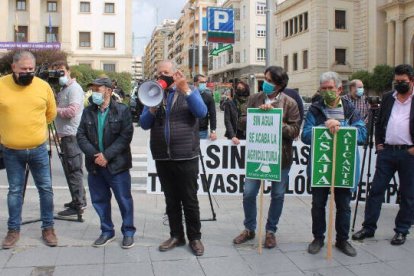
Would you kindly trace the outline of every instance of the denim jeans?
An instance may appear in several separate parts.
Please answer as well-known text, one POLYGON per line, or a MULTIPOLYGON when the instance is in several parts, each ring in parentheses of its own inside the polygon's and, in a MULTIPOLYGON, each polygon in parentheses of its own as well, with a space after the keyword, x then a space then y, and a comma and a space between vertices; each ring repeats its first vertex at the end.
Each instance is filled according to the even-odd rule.
POLYGON ((384 199, 385 192, 394 174, 397 171, 399 175, 399 190, 401 197, 401 199, 399 211, 395 219, 395 226, 394 231, 397 233, 408 234, 414 219, 414 155, 411 155, 406 149, 394 150, 391 148, 386 148, 378 152, 376 164, 376 170, 374 176, 372 185, 368 195, 365 210, 365 215, 363 227, 373 234, 377 228, 377 222, 380 215, 382 203, 384 199))
POLYGON ((42 224, 42 229, 46 228, 53 227, 54 223, 53 216, 53 192, 52 187, 48 152, 45 144, 43 144, 38 147, 33 149, 15 150, 4 147, 4 161, 6 168, 7 176, 9 184, 9 189, 7 198, 9 215, 8 224, 8 230, 20 230, 21 222, 21 217, 23 201, 23 190, 25 183, 25 171, 28 166, 32 175, 39 194, 40 202, 40 209, 42 224))
POLYGON ((90 173, 88 175, 88 182, 92 204, 94 207, 100 219, 102 235, 111 236, 115 235, 114 226, 112 221, 111 208, 111 199, 112 197, 111 188, 113 192, 121 213, 122 221, 121 231, 124 236, 134 236, 136 229, 133 222, 134 218, 133 200, 131 192, 131 178, 129 170, 113 175, 109 173, 108 169, 104 168, 97 168, 96 174, 90 173))
MULTIPOLYGON (((269 207, 268 216, 266 227, 266 231, 275 233, 277 230, 277 226, 283 207, 285 191, 288 184, 289 174, 290 167, 286 169, 282 169, 281 176, 281 182, 275 181, 271 181, 271 202, 269 207)), ((245 218, 244 223, 245 228, 251 231, 255 231, 257 224, 256 218, 257 214, 256 198, 260 188, 260 180, 246 178, 245 180, 243 198, 243 205, 245 218)))
MULTIPOLYGON (((336 188, 335 191, 336 217, 335 221, 336 237, 336 241, 343 241, 349 239, 349 230, 350 226, 351 214, 350 202, 352 193, 349 188, 336 188)), ((330 188, 312 188, 312 207, 311 211, 312 217, 312 231, 314 238, 323 240, 325 238, 326 226, 326 205, 330 188)))
POLYGON ((207 139, 208 137, 208 130, 200 130, 199 133, 199 138, 202 139, 207 139))

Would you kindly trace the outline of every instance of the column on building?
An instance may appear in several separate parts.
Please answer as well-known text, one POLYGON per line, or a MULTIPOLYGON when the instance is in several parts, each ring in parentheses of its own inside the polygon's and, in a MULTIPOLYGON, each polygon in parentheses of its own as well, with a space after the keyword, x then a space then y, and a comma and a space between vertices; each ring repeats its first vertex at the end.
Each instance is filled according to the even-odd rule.
POLYGON ((31 0, 29 6, 29 13, 30 17, 29 24, 29 41, 32 42, 42 42, 46 39, 42 36, 44 33, 44 27, 41 21, 43 18, 41 15, 41 1, 39 0, 31 0))
POLYGON ((391 66, 394 66, 395 64, 394 60, 395 56, 395 21, 391 20, 386 24, 388 25, 387 36, 387 64, 391 66))
MULTIPOLYGON (((10 24, 8 24, 9 20, 9 1, 0 1, 0 18, 7 24, 0 24, 0 41, 12 41, 14 40, 13 36, 9 38, 7 34, 8 34, 12 31, 8 28, 10 28, 10 24)), ((14 19, 13 21, 13 31, 14 29, 14 19)))
POLYGON ((403 25, 403 20, 397 19, 399 20, 396 20, 395 42, 395 65, 401 64, 405 61, 403 59, 404 57, 404 48, 403 39, 404 41, 403 32, 404 34, 403 25))
MULTIPOLYGON (((67 52, 72 52, 71 46, 71 40, 73 43, 77 43, 78 39, 77 37, 73 37, 73 39, 71 39, 71 28, 72 24, 71 20, 72 16, 72 10, 71 12, 72 3, 69 2, 71 1, 61 1, 62 9, 61 19, 60 26, 60 31, 59 29, 60 37, 61 49, 67 52)), ((74 46, 77 47, 78 45, 74 46)))

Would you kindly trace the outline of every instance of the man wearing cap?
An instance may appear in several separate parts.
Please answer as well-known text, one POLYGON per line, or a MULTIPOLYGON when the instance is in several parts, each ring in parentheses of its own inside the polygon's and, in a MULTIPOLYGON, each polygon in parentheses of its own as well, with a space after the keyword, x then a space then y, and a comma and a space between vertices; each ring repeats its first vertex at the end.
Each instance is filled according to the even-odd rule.
POLYGON ((168 61, 161 61, 157 66, 158 78, 166 82, 164 104, 158 107, 145 107, 140 118, 140 125, 144 130, 151 129, 150 140, 150 146, 160 181, 164 192, 170 229, 170 237, 159 246, 159 251, 167 251, 179 246, 185 245, 184 229, 182 216, 184 211, 187 235, 191 249, 196 256, 204 255, 204 247, 201 241, 201 228, 199 206, 197 195, 197 181, 199 169, 199 139, 198 118, 206 117, 207 109, 197 88, 191 89, 182 73, 176 69, 175 63, 168 61))
POLYGON ((78 144, 85 155, 85 163, 88 173, 88 179, 91 201, 100 219, 101 225, 101 236, 93 243, 93 247, 102 247, 114 240, 115 236, 114 226, 111 217, 111 189, 114 194, 120 209, 123 223, 121 229, 123 235, 122 248, 131 248, 134 244, 134 235, 136 230, 133 221, 133 199, 131 193, 131 178, 129 170, 132 166, 132 160, 130 146, 133 134, 132 118, 128 107, 111 99, 112 85, 110 78, 98 78, 88 85, 92 88, 91 103, 83 112, 77 135, 78 144))

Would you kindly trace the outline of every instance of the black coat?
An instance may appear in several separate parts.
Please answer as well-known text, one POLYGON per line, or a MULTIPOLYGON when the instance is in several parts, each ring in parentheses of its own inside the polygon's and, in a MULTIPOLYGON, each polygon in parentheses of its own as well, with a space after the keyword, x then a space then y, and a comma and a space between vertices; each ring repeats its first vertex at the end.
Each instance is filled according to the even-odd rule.
POLYGON ((216 108, 213 96, 212 97, 211 92, 207 91, 204 91, 201 95, 202 98, 207 107, 208 112, 207 113, 206 117, 199 119, 199 129, 200 131, 204 130, 208 130, 209 122, 210 124, 210 130, 216 130, 217 123, 216 114, 216 108))
POLYGON ((237 127, 238 115, 237 108, 233 100, 229 100, 227 99, 223 102, 224 114, 224 122, 226 130, 225 135, 228 139, 233 139, 231 138, 236 137, 237 131, 237 127))
MULTIPOLYGON (((103 141, 104 149, 103 154, 108 162, 107 168, 111 174, 116 174, 127 170, 132 167, 132 159, 130 145, 133 135, 133 128, 131 115, 129 109, 126 105, 118 103, 111 99, 108 113, 104 125, 104 130, 103 141)), ((98 141, 98 122, 97 115, 99 111, 97 105, 93 104, 85 108, 83 112, 80 124, 78 128, 77 139, 79 146, 85 155, 85 164, 88 171, 94 173, 98 165, 95 164, 95 154, 100 153, 98 141)))
MULTIPOLYGON (((375 124, 375 141, 376 145, 385 143, 386 130, 395 100, 393 96, 394 91, 391 91, 384 94, 382 98, 381 105, 378 117, 375 124)), ((409 131, 412 139, 414 142, 414 99, 411 103, 410 117, 409 126, 409 131)))

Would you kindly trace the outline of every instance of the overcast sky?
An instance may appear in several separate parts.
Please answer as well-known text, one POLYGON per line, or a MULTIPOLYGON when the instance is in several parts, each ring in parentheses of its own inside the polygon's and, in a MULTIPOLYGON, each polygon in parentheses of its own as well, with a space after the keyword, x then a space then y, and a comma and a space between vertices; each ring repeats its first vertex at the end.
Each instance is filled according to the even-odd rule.
POLYGON ((181 11, 187 1, 188 0, 133 0, 133 27, 134 37, 140 39, 134 39, 134 51, 135 55, 142 56, 143 54, 144 48, 150 39, 153 30, 156 25, 161 23, 163 19, 177 19, 181 16, 181 11), (157 20, 157 9, 158 11, 158 23, 157 20), (141 39, 141 37, 146 37, 145 39, 141 39))

